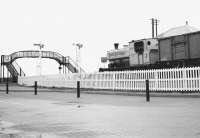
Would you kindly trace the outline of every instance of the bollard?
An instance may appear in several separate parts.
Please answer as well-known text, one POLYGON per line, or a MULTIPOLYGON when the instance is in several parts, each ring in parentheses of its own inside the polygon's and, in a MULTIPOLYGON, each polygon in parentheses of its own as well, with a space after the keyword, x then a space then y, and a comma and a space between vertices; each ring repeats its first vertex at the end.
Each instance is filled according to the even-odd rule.
POLYGON ((80 98, 80 81, 77 81, 77 98, 80 98))
POLYGON ((37 81, 35 81, 35 85, 34 86, 35 90, 34 94, 37 95, 37 81))
POLYGON ((9 90, 8 79, 6 82, 6 94, 9 94, 9 90))
POLYGON ((150 100, 149 87, 149 80, 146 80, 146 101, 149 102, 150 100))

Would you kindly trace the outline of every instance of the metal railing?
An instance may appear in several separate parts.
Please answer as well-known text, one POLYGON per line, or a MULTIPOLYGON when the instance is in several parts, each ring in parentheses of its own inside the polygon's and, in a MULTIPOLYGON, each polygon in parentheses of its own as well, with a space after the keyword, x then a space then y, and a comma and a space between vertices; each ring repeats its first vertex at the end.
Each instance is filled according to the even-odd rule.
POLYGON ((79 65, 78 64, 78 63, 74 61, 71 57, 67 56, 69 57, 66 57, 66 58, 68 62, 69 63, 73 65, 71 66, 74 66, 78 71, 79 72, 80 71, 82 73, 86 73, 84 69, 79 65))
POLYGON ((13 61, 12 64, 16 70, 18 74, 18 76, 22 76, 22 77, 26 76, 24 72, 21 67, 20 67, 16 61, 13 61))

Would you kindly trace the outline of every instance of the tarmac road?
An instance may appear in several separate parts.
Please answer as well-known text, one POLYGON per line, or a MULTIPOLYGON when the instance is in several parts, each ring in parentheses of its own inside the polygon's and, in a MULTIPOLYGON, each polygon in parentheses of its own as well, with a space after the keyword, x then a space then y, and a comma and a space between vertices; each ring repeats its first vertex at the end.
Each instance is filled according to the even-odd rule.
POLYGON ((0 138, 24 138, 147 138, 195 138, 200 137, 200 98, 187 98, 181 97, 177 98, 165 97, 152 97, 149 103, 145 102, 145 97, 137 96, 104 95, 94 94, 81 94, 81 98, 77 99, 74 93, 53 92, 50 90, 49 92, 41 93, 35 96, 30 92, 12 92, 7 95, 2 90, 0 93, 0 138))

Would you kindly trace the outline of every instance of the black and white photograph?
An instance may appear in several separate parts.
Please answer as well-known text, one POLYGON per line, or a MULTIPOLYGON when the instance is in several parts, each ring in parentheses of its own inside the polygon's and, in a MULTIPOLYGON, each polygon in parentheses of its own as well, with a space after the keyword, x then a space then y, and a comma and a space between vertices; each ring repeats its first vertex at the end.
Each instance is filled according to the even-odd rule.
POLYGON ((200 132, 200 23, 199 8, 200 2, 195 0, 98 0, 0 0, 0 138, 200 138, 200 132))

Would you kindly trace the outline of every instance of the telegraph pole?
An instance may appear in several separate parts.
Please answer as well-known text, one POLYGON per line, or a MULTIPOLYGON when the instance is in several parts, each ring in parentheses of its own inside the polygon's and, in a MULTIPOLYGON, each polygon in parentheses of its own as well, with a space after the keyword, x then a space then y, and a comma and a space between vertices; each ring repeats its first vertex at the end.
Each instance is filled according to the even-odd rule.
POLYGON ((154 38, 154 18, 151 19, 152 25, 152 38, 154 38))
POLYGON ((158 34, 158 24, 159 20, 155 19, 156 32, 156 38, 158 34))

